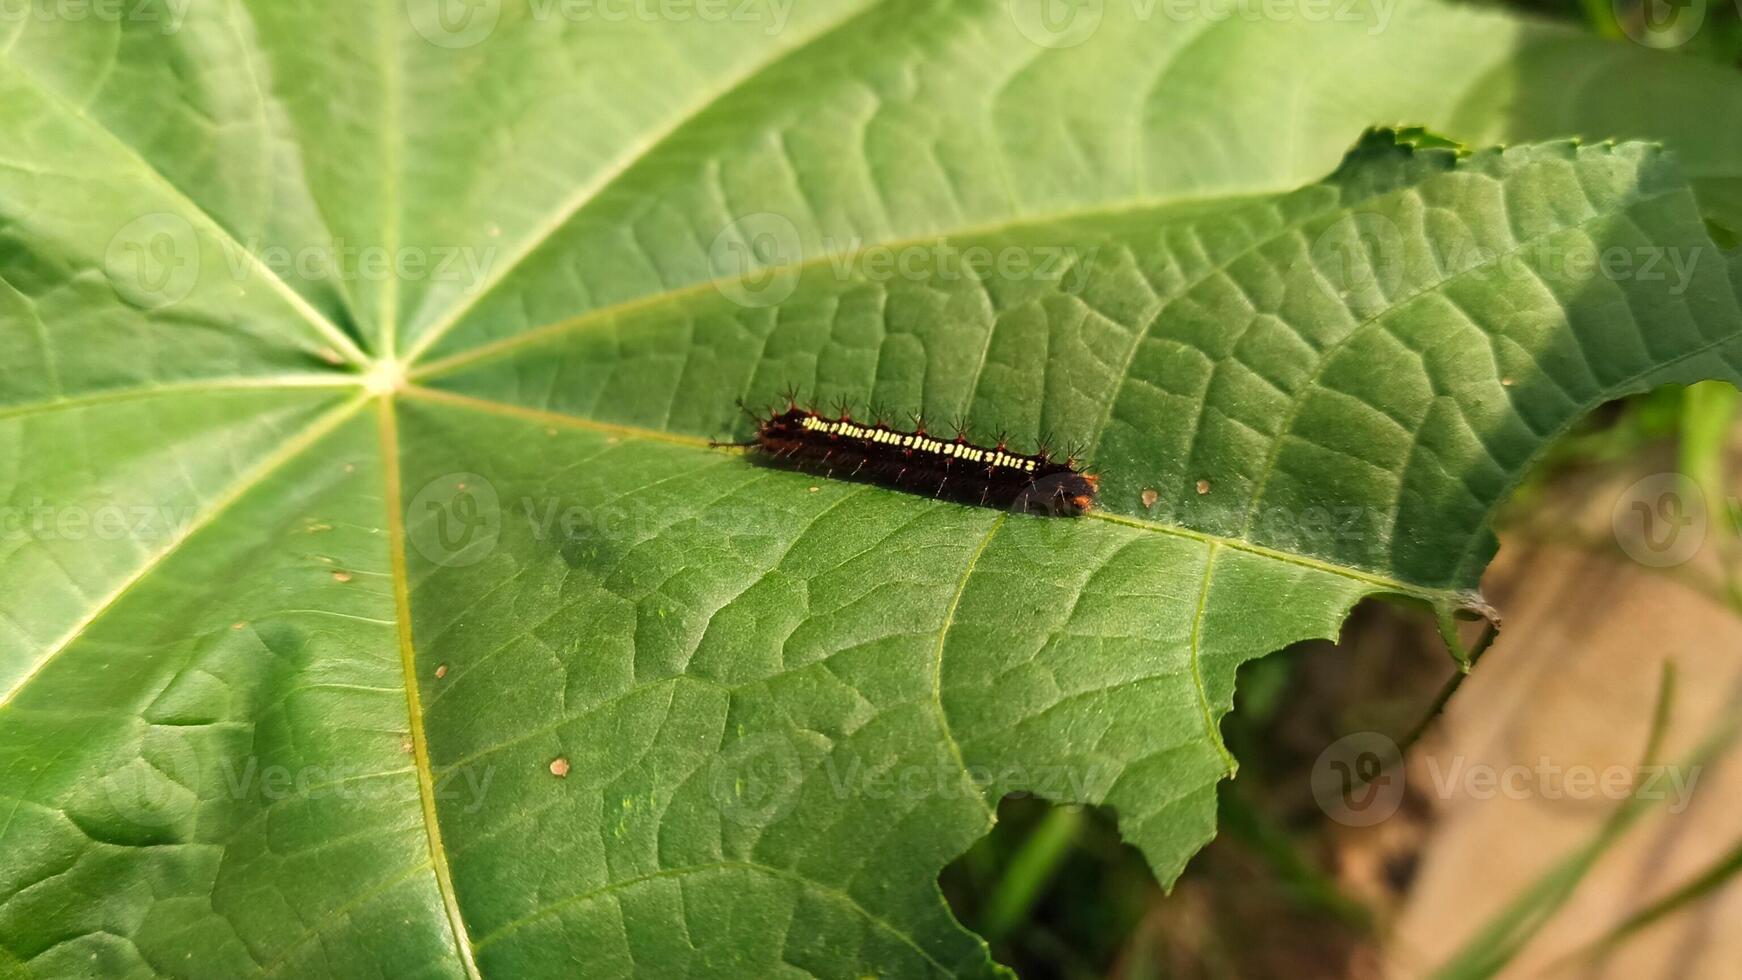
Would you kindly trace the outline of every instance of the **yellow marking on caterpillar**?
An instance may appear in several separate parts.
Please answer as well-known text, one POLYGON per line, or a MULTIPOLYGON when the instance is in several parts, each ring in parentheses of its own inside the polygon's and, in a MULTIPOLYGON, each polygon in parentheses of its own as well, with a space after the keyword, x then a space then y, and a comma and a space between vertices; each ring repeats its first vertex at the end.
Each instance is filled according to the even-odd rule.
POLYGON ((890 430, 866 428, 841 420, 829 421, 816 417, 805 417, 801 424, 807 430, 839 435, 983 463, 991 467, 1008 468, 1031 473, 1037 470, 1037 461, 1018 458, 1000 450, 981 450, 964 443, 944 442, 917 434, 904 434, 890 430))

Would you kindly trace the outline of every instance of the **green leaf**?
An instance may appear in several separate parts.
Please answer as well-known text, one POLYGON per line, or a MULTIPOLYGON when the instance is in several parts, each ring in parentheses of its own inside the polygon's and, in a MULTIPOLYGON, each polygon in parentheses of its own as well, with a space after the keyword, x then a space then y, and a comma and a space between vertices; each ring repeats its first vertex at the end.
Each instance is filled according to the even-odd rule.
POLYGON ((573 21, 552 3, 210 3, 143 16, 1 22, 0 487, 0 975, 983 975, 998 969, 942 903, 936 873, 987 830, 1003 793, 1108 805, 1165 884, 1214 830, 1215 784, 1235 766, 1216 733, 1239 663, 1305 637, 1330 636, 1362 596, 1401 595, 1450 615, 1486 611, 1474 589, 1495 545, 1486 518, 1549 440, 1597 402, 1662 383, 1739 377, 1738 269, 1705 228, 1741 225, 1737 137, 1709 125, 1742 91, 1716 69, 1428 2, 1262 20, 1171 20, 1166 8, 1089 4, 1062 23, 1027 3, 755 6, 753 16, 573 21), (766 399, 790 383, 811 395, 973 420, 974 432, 1087 443, 1102 477, 1102 509, 1077 521, 1008 514, 758 466, 707 441, 746 433, 735 398, 766 399), (1670 144, 1576 142, 1573 137, 1650 136, 1670 144))

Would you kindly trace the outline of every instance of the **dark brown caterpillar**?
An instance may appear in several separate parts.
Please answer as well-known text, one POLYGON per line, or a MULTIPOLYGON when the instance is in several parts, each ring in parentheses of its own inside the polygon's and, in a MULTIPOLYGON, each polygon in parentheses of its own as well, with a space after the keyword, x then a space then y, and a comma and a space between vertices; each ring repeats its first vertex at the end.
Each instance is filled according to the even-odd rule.
POLYGON ((974 446, 959 429, 952 439, 930 436, 921 420, 911 432, 893 429, 880 419, 870 424, 857 423, 845 409, 832 418, 798 405, 789 395, 787 409, 753 416, 757 426, 753 441, 715 444, 745 446, 768 462, 833 478, 853 480, 965 503, 1060 516, 1075 516, 1093 508, 1098 488, 1098 476, 1080 471, 1074 456, 1057 462, 1044 446, 1034 455, 1012 451, 1002 438, 994 447, 974 446))

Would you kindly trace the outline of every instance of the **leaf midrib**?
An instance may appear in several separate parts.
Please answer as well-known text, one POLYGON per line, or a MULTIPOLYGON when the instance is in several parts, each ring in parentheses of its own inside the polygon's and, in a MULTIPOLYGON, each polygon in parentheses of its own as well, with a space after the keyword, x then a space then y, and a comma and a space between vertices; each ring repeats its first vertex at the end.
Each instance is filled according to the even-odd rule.
POLYGON ((435 803, 434 780, 417 678, 416 655, 413 643, 410 589, 407 565, 407 546, 397 424, 397 409, 391 397, 378 398, 378 432, 385 486, 383 498, 388 536, 391 578, 396 614, 396 632, 405 689, 409 729, 421 807, 432 868, 452 934, 457 955, 468 978, 481 980, 471 939, 460 910, 435 803))

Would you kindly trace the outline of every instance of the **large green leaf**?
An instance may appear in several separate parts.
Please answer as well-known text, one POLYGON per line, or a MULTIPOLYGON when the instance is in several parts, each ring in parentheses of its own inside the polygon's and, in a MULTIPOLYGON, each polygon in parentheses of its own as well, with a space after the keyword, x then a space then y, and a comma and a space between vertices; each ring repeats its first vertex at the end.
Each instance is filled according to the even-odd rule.
POLYGON ((995 967, 940 900, 936 872, 986 830, 1004 792, 1108 803, 1165 882, 1213 831, 1214 784, 1234 767, 1216 734, 1240 662, 1301 638, 1332 635, 1353 602, 1379 592, 1466 612, 1494 544, 1485 519, 1549 438, 1598 401, 1664 382, 1739 375, 1738 266, 1707 237, 1706 222, 1742 228, 1742 133, 1710 125, 1742 104, 1733 75, 1509 20, 1422 3, 1255 18, 1180 19, 1176 7, 1089 3, 1066 17, 1028 2, 683 8, 658 20, 583 18, 571 4, 205 1, 121 17, 29 16, 0 21, 0 435, 5 439, 0 619, 0 976, 978 974, 995 967), (846 398, 1091 444, 1103 478, 1103 510, 1069 521, 1000 513, 758 467, 706 440, 746 432, 733 400, 786 387, 846 398), (1419 121, 1468 143, 1531 142, 1465 156, 1376 132, 1336 163, 1364 126, 1419 121), (1651 136, 1673 148, 1559 140, 1651 136))

